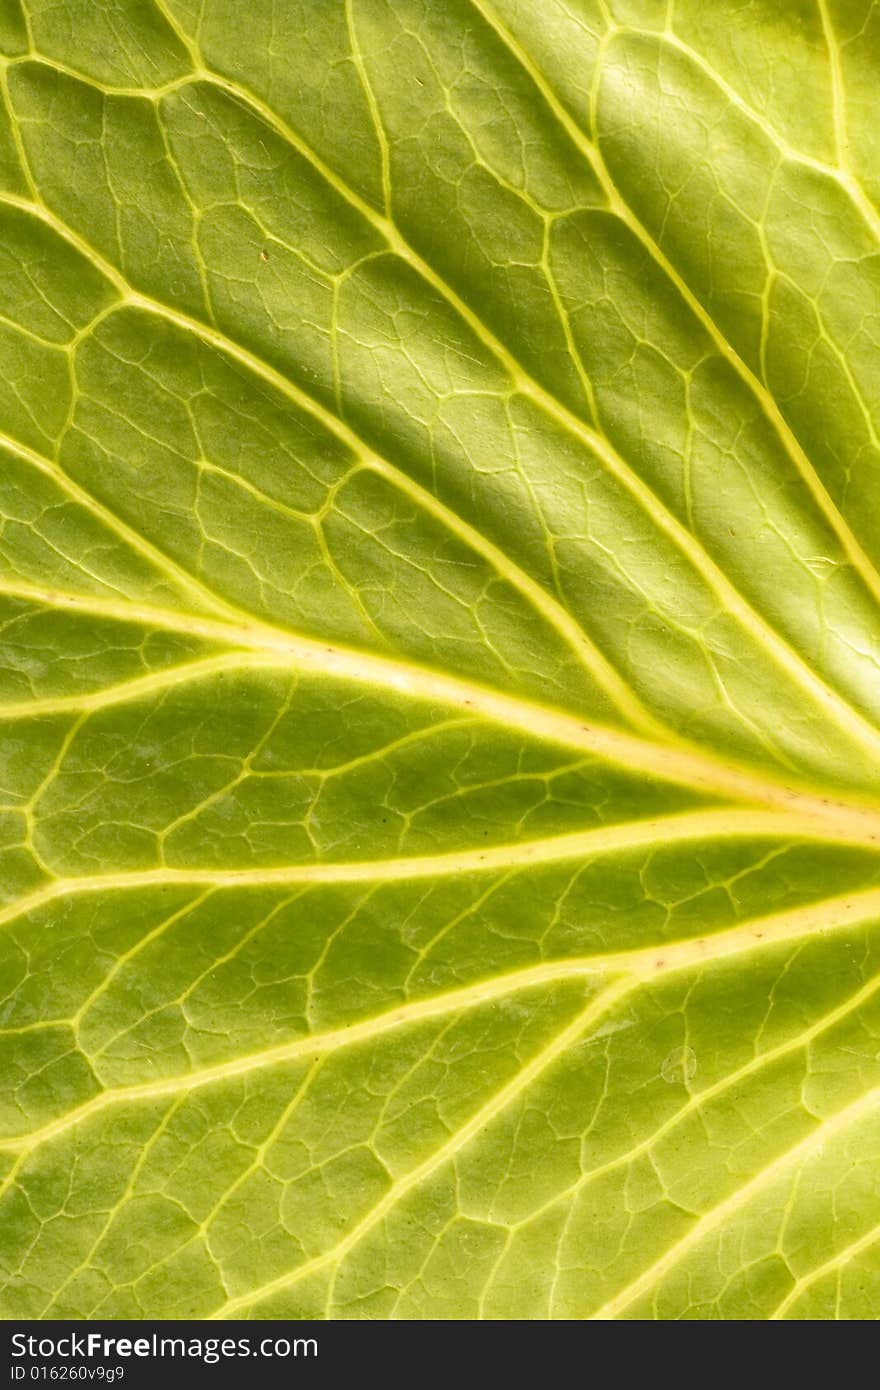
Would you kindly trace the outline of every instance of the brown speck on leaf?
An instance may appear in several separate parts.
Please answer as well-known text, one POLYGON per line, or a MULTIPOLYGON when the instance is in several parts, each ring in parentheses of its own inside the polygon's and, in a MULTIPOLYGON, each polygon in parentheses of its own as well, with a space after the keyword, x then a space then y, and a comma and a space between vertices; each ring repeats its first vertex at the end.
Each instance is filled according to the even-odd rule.
POLYGON ((260 260, 265 263, 269 261, 269 253, 266 248, 262 248, 260 252, 260 260))
POLYGON ((658 958, 655 962, 655 969, 661 969, 665 964, 665 958, 658 958))

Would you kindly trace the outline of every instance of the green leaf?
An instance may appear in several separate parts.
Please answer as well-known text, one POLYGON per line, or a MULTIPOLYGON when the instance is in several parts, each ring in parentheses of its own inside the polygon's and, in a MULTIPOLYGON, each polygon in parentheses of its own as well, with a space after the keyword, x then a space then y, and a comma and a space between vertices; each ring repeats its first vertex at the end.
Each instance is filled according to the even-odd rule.
POLYGON ((6 0, 0 7, 0 1012, 0 1311, 5 1317, 876 1318, 880 1294, 880 7, 862 0, 330 0, 6 0))

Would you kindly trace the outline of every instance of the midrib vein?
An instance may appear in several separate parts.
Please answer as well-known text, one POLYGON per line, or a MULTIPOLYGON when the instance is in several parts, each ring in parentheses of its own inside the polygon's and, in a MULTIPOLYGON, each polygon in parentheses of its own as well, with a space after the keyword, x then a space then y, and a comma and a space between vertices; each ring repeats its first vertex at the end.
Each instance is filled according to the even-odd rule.
POLYGON ((530 866, 576 859, 579 866, 594 856, 633 851, 641 847, 702 840, 775 838, 849 844, 880 849, 880 815, 866 827, 777 811, 749 810, 701 810, 556 835, 541 839, 509 842, 483 848, 363 860, 306 862, 273 867, 157 867, 59 878, 0 909, 0 926, 54 899, 75 894, 115 891, 144 887, 195 886, 226 888, 390 882, 525 869, 530 866))
POLYGON ((703 794, 719 796, 783 812, 828 826, 829 837, 874 845, 880 834, 880 808, 867 801, 843 801, 833 788, 811 790, 777 782, 706 755, 692 746, 655 743, 598 723, 587 722, 571 713, 421 666, 298 635, 256 623, 241 627, 211 619, 127 602, 121 603, 0 580, 0 593, 35 602, 202 637, 236 650, 124 683, 114 691, 7 705, 20 718, 42 707, 43 712, 88 709, 92 699, 95 709, 144 691, 156 691, 177 681, 248 666, 288 668, 397 691, 425 701, 445 705, 535 738, 587 753, 615 764, 688 787, 703 794))
MULTIPOLYGON (((472 5, 494 31, 530 77, 555 119, 587 161, 601 184, 611 208, 637 238, 676 289, 711 338, 716 347, 750 389, 796 467, 821 512, 831 526, 855 572, 875 598, 880 600, 880 575, 833 502, 812 463, 770 392, 725 336, 699 298, 695 294, 619 190, 606 163, 599 144, 593 142, 569 114, 545 76, 492 9, 490 0, 469 0, 472 5)), ((819 166, 822 172, 844 186, 864 216, 863 197, 858 198, 846 170, 835 170, 830 166, 819 166)), ((693 59, 693 53, 670 33, 650 34, 651 38, 668 42, 693 59)), ((880 222, 875 213, 872 229, 880 242, 880 222)), ((760 122, 745 108, 745 115, 763 130, 760 122)), ((716 75, 707 71, 707 76, 720 86, 716 75)), ((613 32, 626 33, 627 27, 615 27, 613 32)))

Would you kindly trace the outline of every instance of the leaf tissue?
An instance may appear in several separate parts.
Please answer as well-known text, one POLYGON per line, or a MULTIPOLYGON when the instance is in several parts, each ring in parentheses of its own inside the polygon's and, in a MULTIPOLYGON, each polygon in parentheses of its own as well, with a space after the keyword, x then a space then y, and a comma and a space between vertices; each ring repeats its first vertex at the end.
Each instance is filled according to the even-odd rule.
POLYGON ((3 0, 0 14, 0 1313, 7 1318, 862 1319, 880 1316, 880 11, 871 0, 91 0, 3 0))

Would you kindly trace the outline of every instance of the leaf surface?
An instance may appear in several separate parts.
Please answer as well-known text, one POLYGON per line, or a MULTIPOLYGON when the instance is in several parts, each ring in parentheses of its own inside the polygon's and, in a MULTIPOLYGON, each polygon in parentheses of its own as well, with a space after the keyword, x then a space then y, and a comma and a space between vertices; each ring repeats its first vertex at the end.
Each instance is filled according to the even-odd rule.
POLYGON ((0 1311, 8 1318, 875 1318, 880 1304, 880 130, 880 6, 861 0, 295 0, 8 0, 0 9, 0 774, 0 1311))

